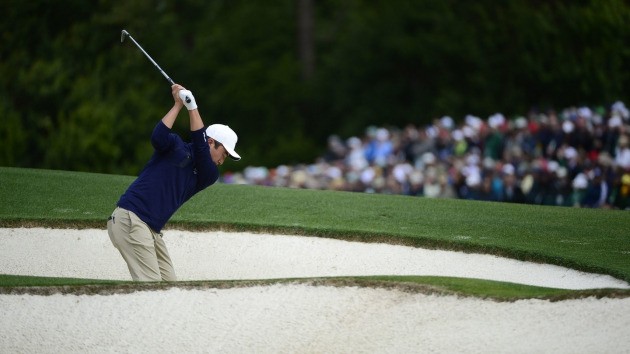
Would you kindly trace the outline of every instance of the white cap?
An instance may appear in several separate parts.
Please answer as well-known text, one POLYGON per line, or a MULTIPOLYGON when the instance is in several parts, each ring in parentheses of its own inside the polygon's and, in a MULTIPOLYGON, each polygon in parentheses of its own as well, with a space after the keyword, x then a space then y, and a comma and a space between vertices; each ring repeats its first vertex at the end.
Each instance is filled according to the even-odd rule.
POLYGON ((205 132, 206 136, 218 142, 224 146, 229 155, 233 160, 237 161, 241 159, 240 155, 235 152, 235 148, 238 138, 236 134, 229 126, 221 124, 213 124, 208 127, 205 132))

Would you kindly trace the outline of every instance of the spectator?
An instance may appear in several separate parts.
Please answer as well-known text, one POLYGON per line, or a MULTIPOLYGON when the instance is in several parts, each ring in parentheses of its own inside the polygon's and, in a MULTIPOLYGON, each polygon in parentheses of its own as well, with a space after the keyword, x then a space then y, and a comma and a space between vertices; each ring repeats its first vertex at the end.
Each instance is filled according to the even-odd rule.
POLYGON ((586 190, 581 203, 582 206, 591 208, 595 208, 606 207, 609 193, 609 188, 607 183, 603 177, 602 172, 598 167, 588 172, 589 178, 586 190))
POLYGON ((312 165, 281 166, 276 169, 246 169, 244 176, 231 175, 226 177, 226 182, 239 183, 245 179, 246 183, 297 188, 309 188, 343 190, 357 192, 400 194, 433 198, 453 198, 548 205, 630 209, 630 113, 622 102, 615 102, 607 112, 605 108, 571 107, 561 111, 533 112, 509 119, 500 113, 493 114, 486 120, 467 114, 459 125, 450 116, 445 116, 424 127, 408 124, 400 131, 394 128, 368 127, 363 137, 351 137, 344 142, 339 136, 333 135, 328 139, 326 153, 312 165))
POLYGON ((378 128, 375 132, 373 137, 366 148, 365 152, 368 163, 376 165, 382 167, 386 166, 389 158, 393 152, 393 144, 390 139, 390 135, 388 130, 384 128, 378 128))
POLYGON ((622 169, 630 169, 630 140, 629 136, 624 134, 619 137, 617 147, 615 150, 615 164, 622 169))

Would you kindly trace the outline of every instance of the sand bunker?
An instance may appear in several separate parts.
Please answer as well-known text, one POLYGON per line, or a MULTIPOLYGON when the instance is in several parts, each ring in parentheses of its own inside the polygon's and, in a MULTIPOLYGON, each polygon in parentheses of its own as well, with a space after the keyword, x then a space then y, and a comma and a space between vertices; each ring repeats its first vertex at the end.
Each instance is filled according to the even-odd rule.
MULTIPOLYGON (((430 275, 477 278, 568 289, 617 288, 630 288, 628 283, 606 275, 590 274, 556 266, 519 261, 495 256, 436 250, 429 250, 397 245, 351 242, 325 238, 245 233, 229 233, 216 231, 199 233, 175 230, 165 230, 164 237, 179 280, 212 280, 259 279, 379 275, 430 275)), ((0 264, 0 274, 32 275, 39 276, 130 280, 129 272, 118 251, 113 247, 105 230, 89 229, 83 230, 32 228, 0 229, 0 249, 4 251, 0 264)))
POLYGON ((587 299, 556 302, 529 300, 505 303, 449 296, 436 296, 381 289, 295 285, 274 285, 248 288, 189 290, 174 288, 164 291, 150 291, 105 296, 71 295, 36 296, 28 295, 0 295, 0 353, 255 353, 546 353, 627 353, 630 346, 630 299, 587 299))
MULTIPOLYGON (((528 300, 501 303, 488 300, 410 293, 395 289, 317 286, 302 284, 276 284, 243 288, 192 290, 176 289, 109 295, 0 295, 0 352, 57 352, 72 353, 95 352, 173 352, 272 353, 320 352, 333 353, 360 352, 500 352, 621 353, 630 348, 630 299, 589 299, 558 301, 528 300)), ((560 267, 522 262, 492 256, 428 250, 380 244, 366 244, 308 237, 212 232, 201 233, 167 230, 164 237, 181 280, 254 279, 356 275, 437 275, 481 278, 571 289, 612 287, 628 289, 629 284, 608 276, 584 273, 560 267)), ((130 279, 123 260, 111 244, 105 230, 59 230, 35 228, 31 229, 0 229, 0 273, 64 277, 111 279, 130 279)))

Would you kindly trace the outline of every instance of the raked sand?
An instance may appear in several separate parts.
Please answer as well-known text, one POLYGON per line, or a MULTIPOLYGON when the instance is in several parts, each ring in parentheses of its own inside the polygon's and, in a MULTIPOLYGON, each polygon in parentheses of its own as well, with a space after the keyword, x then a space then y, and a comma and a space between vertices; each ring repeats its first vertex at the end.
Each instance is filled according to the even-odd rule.
MULTIPOLYGON (((553 302, 540 300, 506 302, 413 293, 395 289, 318 286, 290 283, 229 289, 172 289, 108 295, 0 295, 0 352, 76 352, 181 352, 262 353, 407 352, 630 353, 630 299, 588 299, 553 302)), ((629 288, 629 284, 608 276, 580 272, 560 267, 523 262, 492 256, 433 250, 383 244, 368 244, 320 238, 242 233, 209 232, 197 233, 166 229, 164 236, 180 280, 257 279, 375 275, 433 275, 480 278, 568 289, 629 288)), ((106 230, 62 230, 38 228, 0 229, 0 274, 10 274, 105 279, 130 279, 124 262, 109 240, 106 230)))

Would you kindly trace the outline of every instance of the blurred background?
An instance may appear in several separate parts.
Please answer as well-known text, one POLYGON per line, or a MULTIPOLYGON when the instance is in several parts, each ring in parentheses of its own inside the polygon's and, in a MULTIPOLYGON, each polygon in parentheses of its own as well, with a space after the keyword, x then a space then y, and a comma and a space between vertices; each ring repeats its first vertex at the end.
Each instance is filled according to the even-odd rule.
MULTIPOLYGON (((623 0, 562 1, 352 0, 215 1, 185 0, 86 1, 82 0, 32 1, 2 0, 0 4, 0 165, 136 175, 153 152, 148 140, 153 127, 172 105, 169 84, 130 41, 120 44, 120 30, 126 29, 173 79, 193 91, 205 124, 218 122, 230 125, 240 135, 237 149, 244 160, 223 165, 224 182, 426 195, 429 176, 450 189, 444 193, 461 198, 481 199, 475 191, 494 179, 503 181, 508 171, 528 194, 540 178, 565 178, 572 196, 576 178, 582 173, 587 185, 601 175, 608 180, 606 205, 612 205, 611 191, 621 185, 626 168, 623 159, 628 120, 625 104, 630 98, 630 2, 623 0), (360 146, 364 161, 349 161, 353 145, 360 146), (373 142, 387 141, 379 161, 373 142), (520 153, 505 155, 512 145, 519 145, 520 153), (577 160, 572 166, 573 149, 577 160)), ((568 205, 583 204, 574 197, 559 202, 558 192, 552 196, 532 197, 526 202, 568 205)), ((189 121, 181 116, 174 129, 186 139, 189 121)))

